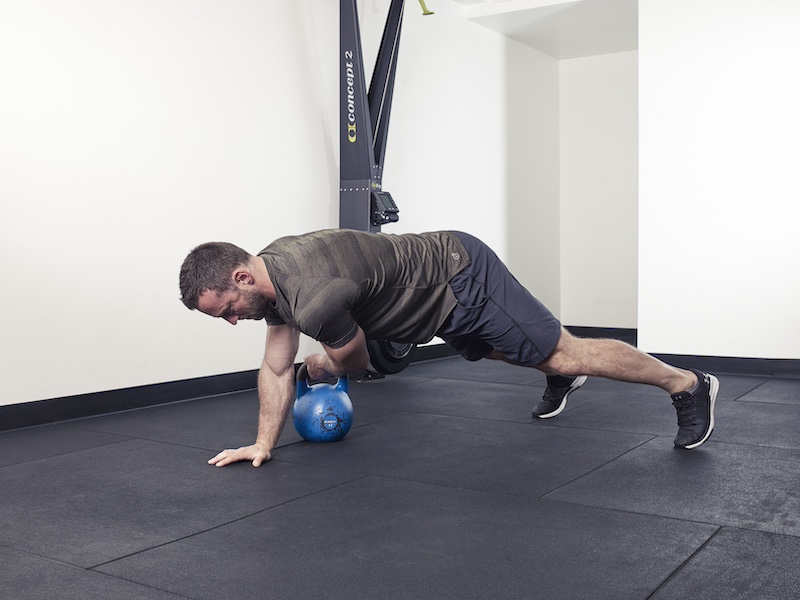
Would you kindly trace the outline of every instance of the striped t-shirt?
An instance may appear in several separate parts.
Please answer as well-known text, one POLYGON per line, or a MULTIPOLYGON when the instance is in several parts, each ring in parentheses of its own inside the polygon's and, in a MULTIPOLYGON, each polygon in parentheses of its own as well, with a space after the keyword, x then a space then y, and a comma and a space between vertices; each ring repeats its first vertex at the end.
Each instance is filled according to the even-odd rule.
POLYGON ((455 297, 447 282, 471 263, 469 256, 458 238, 447 232, 397 235, 338 229, 280 238, 259 253, 264 262, 277 295, 276 303, 266 317, 267 324, 286 324, 331 347, 339 348, 354 338, 359 325, 369 339, 423 344, 432 338, 456 305, 455 297))

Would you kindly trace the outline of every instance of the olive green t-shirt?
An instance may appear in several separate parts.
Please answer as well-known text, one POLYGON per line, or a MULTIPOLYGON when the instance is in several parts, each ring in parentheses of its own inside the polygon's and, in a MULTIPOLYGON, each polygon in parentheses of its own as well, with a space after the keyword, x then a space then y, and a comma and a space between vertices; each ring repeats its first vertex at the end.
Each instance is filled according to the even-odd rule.
POLYGON ((286 324, 331 347, 339 348, 354 338, 360 325, 368 339, 387 340, 408 343, 424 343, 432 338, 456 305, 456 299, 447 282, 470 264, 470 259, 459 239, 446 231, 418 234, 384 234, 341 229, 319 231, 303 235, 279 238, 258 254, 264 261, 277 295, 276 303, 266 318, 268 325, 286 324))

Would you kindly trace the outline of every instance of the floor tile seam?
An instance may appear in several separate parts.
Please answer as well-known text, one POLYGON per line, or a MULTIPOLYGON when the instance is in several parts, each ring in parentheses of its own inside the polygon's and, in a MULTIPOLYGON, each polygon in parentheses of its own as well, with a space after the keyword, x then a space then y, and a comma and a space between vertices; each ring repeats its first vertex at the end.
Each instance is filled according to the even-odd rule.
MULTIPOLYGON (((587 427, 571 426, 557 423, 541 422, 541 427, 565 430, 588 431, 593 431, 609 433, 618 433, 636 435, 645 435, 652 436, 650 442, 653 439, 662 438, 669 439, 673 434, 665 434, 626 430, 622 429, 612 429, 601 426, 595 427, 587 427)), ((796 447, 771 445, 761 443, 732 441, 726 440, 712 439, 704 444, 716 444, 732 446, 740 446, 758 448, 768 448, 780 450, 800 450, 800 446, 796 447)), ((715 427, 715 432, 719 429, 715 427)))
MULTIPOLYGON (((373 478, 404 483, 408 483, 455 491, 495 495, 499 496, 523 498, 529 500, 537 501, 541 498, 518 492, 505 492, 474 487, 450 485, 444 483, 428 481, 406 477, 400 477, 388 475, 384 473, 369 472, 352 470, 345 467, 337 467, 337 470, 361 475, 362 476, 339 485, 344 485, 367 478, 373 478)), ((299 461, 292 461, 283 459, 280 461, 287 464, 317 467, 320 465, 299 461)), ((333 489, 340 486, 334 486, 333 489)))
MULTIPOLYGON (((142 441, 193 450, 203 451, 211 453, 215 453, 219 452, 219 448, 210 448, 193 444, 172 441, 150 437, 140 436, 127 436, 127 439, 112 443, 117 443, 127 441, 142 441)), ((111 435, 116 435, 121 436, 121 434, 112 434, 105 431, 93 429, 79 429, 82 431, 90 431, 94 433, 101 433, 111 435)), ((303 440, 297 440, 283 444, 278 447, 285 448, 303 442, 303 440)), ((101 446, 86 447, 82 450, 87 450, 101 446)), ((367 425, 362 425, 362 427, 367 425)))
MULTIPOLYGON (((172 441, 150 437, 144 436, 136 435, 134 436, 128 436, 128 441, 142 441, 189 449, 196 450, 200 450, 210 452, 219 452, 219 448, 210 448, 187 443, 172 441)), ((92 429, 81 429, 84 431, 91 431, 95 433, 106 433, 108 432, 92 429)), ((109 434, 112 435, 120 435, 118 434, 109 434)))
POLYGON ((742 397, 753 392, 766 384, 768 382, 772 380, 770 379, 765 379, 754 386, 754 387, 738 396, 736 399, 737 400, 742 397))
POLYGON ((637 444, 614 457, 609 459, 586 472, 579 475, 561 484, 539 497, 542 500, 547 500, 549 495, 553 494, 567 486, 587 476, 592 474, 608 465, 656 439, 659 436, 652 436, 647 439, 637 444))
POLYGON ((552 490, 541 496, 535 496, 521 492, 501 491, 494 489, 486 489, 478 487, 471 487, 467 485, 452 485, 444 483, 427 481, 403 477, 396 477, 383 474, 371 473, 369 476, 398 482, 411 483, 449 490, 474 493, 495 495, 497 496, 518 498, 536 502, 546 500, 554 503, 545 496, 557 490, 552 490))
MULTIPOLYGON (((433 381, 438 381, 445 382, 449 381, 462 382, 470 382, 478 384, 482 383, 506 385, 512 385, 520 387, 532 387, 545 389, 547 385, 546 381, 514 381, 490 379, 481 379, 468 377, 460 378, 454 376, 450 377, 446 376, 436 376, 428 379, 423 382, 417 382, 421 385, 433 381)), ((666 393, 661 390, 645 384, 636 384, 646 388, 639 392, 643 394, 651 394, 655 396, 662 396, 666 393)), ((617 392, 611 389, 605 390, 600 389, 592 391, 589 387, 584 389, 587 393, 591 391, 598 393, 612 394, 617 392)), ((593 378, 614 383, 614 380, 598 377, 593 378)), ((615 382, 626 385, 626 382, 615 382)))
MULTIPOLYGON (((359 474, 362 476, 339 485, 345 485, 368 478, 381 479, 394 482, 407 483, 457 492, 461 492, 496 496, 508 498, 515 498, 531 502, 536 502, 545 501, 544 497, 527 494, 522 492, 500 491, 496 489, 489 489, 478 487, 471 487, 467 485, 453 485, 442 483, 404 477, 391 476, 384 473, 380 473, 359 471, 351 471, 345 467, 342 467, 337 470, 359 474)), ((282 462, 289 464, 296 464, 306 466, 319 466, 308 463, 295 462, 283 460, 282 462)), ((558 501, 546 499, 549 503, 558 501)), ((332 489, 339 486, 334 486, 332 489)))
MULTIPOLYGON (((750 448, 757 448, 779 450, 796 451, 800 451, 800 447, 775 446, 755 443, 751 442, 742 442, 723 440, 709 440, 702 445, 705 446, 708 444, 715 445, 723 445, 731 447, 736 447, 738 446, 750 448)), ((692 450, 693 452, 697 450, 692 450)))
POLYGON ((88 567, 68 562, 27 550, 10 545, 6 543, 0 543, 0 547, 29 557, 78 570, 86 571, 88 567))
MULTIPOLYGON (((566 499, 556 499, 547 497, 561 489, 565 484, 557 487, 543 495, 535 496, 519 492, 509 492, 465 486, 458 486, 402 477, 395 477, 377 473, 362 473, 362 477, 348 481, 328 489, 332 489, 368 478, 372 478, 407 483, 457 492, 462 492, 521 499, 530 502, 547 502, 551 504, 557 504, 561 503, 608 511, 625 515, 634 515, 684 523, 690 523, 708 526, 717 528, 711 537, 721 529, 736 529, 747 531, 773 534, 800 538, 800 536, 788 533, 779 533, 739 526, 696 519, 666 515, 652 512, 638 511, 592 504, 566 499)), ((570 481, 576 481, 592 472, 591 471, 570 481)), ((316 495, 313 493, 306 496, 316 495)))
POLYGON ((85 451, 124 443, 136 440, 138 438, 127 436, 123 436, 116 434, 112 434, 125 439, 116 440, 105 443, 85 447, 41 457, 8 464, 4 465, 0 465, 0 470, 16 466, 34 463, 40 461, 51 460, 55 458, 63 457, 85 451))
MULTIPOLYGON (((371 407, 362 407, 372 410, 381 411, 392 414, 389 414, 385 417, 378 417, 369 421, 369 422, 362 424, 356 424, 355 417, 353 423, 353 429, 361 427, 365 427, 373 424, 396 418, 405 414, 417 414, 417 412, 412 410, 404 409, 385 408, 383 407, 378 408, 369 406, 371 407)), ((356 415, 360 406, 356 405, 354 408, 354 416, 356 415)), ((365 401, 366 400, 360 399, 357 402, 365 401)))
POLYGON ((750 527, 746 527, 741 525, 722 525, 721 528, 725 530, 734 530, 744 532, 762 534, 766 535, 787 537, 796 539, 800 539, 800 533, 794 534, 792 533, 780 532, 764 529, 758 529, 750 527))
POLYGON ((181 598, 187 600, 198 600, 197 596, 187 596, 183 594, 147 583, 142 580, 137 580, 119 575, 96 570, 96 567, 85 568, 86 571, 96 575, 99 575, 138 586, 150 589, 167 594, 175 598, 181 598))
MULTIPOLYGON (((466 415, 459 415, 436 413, 419 411, 412 414, 418 414, 436 416, 447 418, 451 418, 462 419, 470 421, 474 421, 512 424, 529 427, 533 425, 537 421, 530 420, 516 420, 497 418, 489 418, 466 415)), ((524 418, 528 419, 529 417, 524 418)))
POLYGON ((87 567, 85 569, 94 571, 104 566, 153 550, 186 540, 230 525, 257 515, 265 513, 288 504, 339 488, 343 486, 348 485, 370 476, 367 474, 360 474, 360 476, 328 487, 297 496, 261 509, 256 510, 216 525, 152 546, 87 567))
POLYGON ((736 530, 746 532, 769 535, 775 535, 792 538, 800 539, 800 534, 796 534, 776 531, 768 529, 744 526, 740 524, 735 524, 716 522, 694 518, 680 517, 653 512, 640 511, 601 505, 564 498, 552 498, 546 497, 554 492, 549 492, 546 495, 539 498, 530 498, 533 500, 538 500, 555 504, 560 503, 604 510, 627 515, 635 515, 649 517, 678 522, 709 526, 718 528, 711 537, 716 536, 719 531, 726 530, 736 530))
POLYGON ((737 398, 733 401, 739 404, 775 406, 794 407, 800 408, 800 403, 796 402, 777 402, 773 401, 753 400, 743 400, 744 395, 737 398))
POLYGON ((656 409, 660 407, 665 407, 674 410, 672 405, 668 398, 661 394, 654 392, 646 392, 638 393, 630 391, 599 391, 595 392, 588 397, 589 392, 581 392, 581 401, 570 406, 570 410, 580 409, 579 408, 597 403, 616 403, 629 401, 643 404, 647 403, 651 408, 656 409))
POLYGON ((488 384, 511 385, 518 387, 535 387, 543 389, 547 387, 545 382, 537 382, 503 381, 483 379, 475 379, 467 377, 463 378, 453 377, 433 377, 424 383, 429 383, 432 381, 446 382, 451 381, 462 383, 466 382, 480 384, 484 383, 488 384))
MULTIPOLYGON (((166 440, 152 437, 136 435, 127 435, 126 439, 108 443, 117 443, 125 441, 143 441, 189 449, 194 450, 200 450, 210 452, 219 452, 219 448, 211 448, 189 443, 166 440)), ((86 428, 75 428, 81 431, 90 431, 94 433, 122 436, 121 434, 116 434, 101 430, 86 428)), ((394 417, 389 416, 384 419, 377 420, 361 425, 354 425, 353 429, 356 429, 369 426, 369 425, 391 419, 394 417)), ((288 442, 275 447, 277 448, 285 448, 305 441, 299 438, 298 440, 288 442)), ((397 411, 393 409, 385 409, 393 412, 415 414, 411 411, 397 411)), ((98 446, 92 446, 75 451, 87 450, 98 446)))
POLYGON ((651 594, 644 600, 649 600, 652 598, 671 581, 677 577, 691 562, 696 556, 698 556, 725 527, 726 526, 719 526, 705 541, 670 573, 664 578, 662 582, 658 584, 651 594))
MULTIPOLYGON (((471 487, 451 485, 406 477, 401 477, 389 475, 382 473, 352 469, 345 466, 337 466, 336 470, 360 476, 353 479, 333 487, 321 490, 322 492, 367 478, 374 478, 405 483, 409 483, 451 490, 463 491, 492 494, 504 496, 512 496, 538 500, 538 498, 525 494, 514 492, 502 492, 471 487)), ((285 464, 319 468, 320 464, 300 460, 278 459, 272 459, 285 464)))
MULTIPOLYGON (((655 518, 669 521, 714 527, 718 529, 727 528, 736 528, 747 531, 766 533, 765 530, 754 529, 750 529, 743 527, 736 527, 728 524, 708 521, 694 518, 680 517, 645 511, 639 511, 615 507, 606 506, 562 498, 552 498, 546 497, 554 492, 549 492, 548 494, 536 499, 554 504, 560 503, 603 510, 625 515, 632 515, 655 518)), ((780 535, 791 535, 789 534, 777 534, 780 535)))
POLYGON ((390 481, 420 485, 445 490, 503 497, 521 499, 530 502, 539 502, 542 498, 519 492, 498 491, 497 489, 489 489, 474 487, 450 485, 445 483, 435 482, 413 479, 406 477, 397 477, 384 474, 374 473, 366 473, 368 477, 390 481))
POLYGON ((4 544, 0 543, 0 547, 32 558, 50 563, 73 570, 78 571, 92 573, 92 575, 98 575, 128 582, 138 586, 156 590, 170 594, 177 598, 184 598, 188 600, 197 600, 194 598, 190 597, 145 583, 129 579, 100 571, 96 571, 94 567, 87 567, 46 556, 4 544))
MULTIPOLYGON (((381 410, 390 410, 397 413, 406 413, 399 416, 424 415, 446 418, 464 419, 474 421, 486 421, 490 422, 515 424, 529 426, 540 421, 535 421, 528 417, 520 417, 520 420, 479 417, 467 415, 461 415, 438 412, 433 412, 421 409, 389 409, 381 407, 381 410)), ((384 419, 376 420, 357 427, 366 427, 376 423, 384 422, 396 417, 389 417, 384 419)))
POLYGON ((197 396, 170 401, 101 413, 67 419, 59 420, 45 424, 35 425, 9 430, 7 431, 20 431, 48 426, 59 426, 70 427, 76 423, 83 421, 89 421, 105 417, 150 410, 199 401, 213 399, 231 395, 252 392, 256 392, 256 388, 250 388, 242 390, 237 390, 215 394, 201 396, 197 396))
MULTIPOLYGON (((335 469, 341 472, 356 475, 358 477, 338 485, 320 491, 326 491, 354 481, 360 480, 366 477, 384 477, 381 475, 336 464, 335 469)), ((318 463, 314 462, 308 462, 301 459, 292 459, 280 457, 272 459, 270 462, 277 462, 292 466, 300 466, 314 468, 331 468, 327 466, 322 466, 318 463)), ((400 478, 386 477, 388 479, 396 479, 401 480, 400 478)), ((295 443, 302 443, 305 441, 301 440, 295 443)))
MULTIPOLYGON (((50 456, 14 464, 23 464, 40 460, 44 460, 60 456, 66 456, 72 453, 84 451, 120 443, 135 441, 142 441, 195 450, 200 450, 210 452, 217 452, 220 450, 213 448, 209 448, 196 445, 137 435, 127 435, 115 433, 111 433, 107 431, 85 427, 70 427, 70 429, 107 435, 116 436, 124 439, 117 440, 103 444, 78 449, 60 454, 55 454, 50 456)), ((285 444, 287 446, 292 444, 285 444)))
POLYGON ((668 438, 673 434, 665 434, 650 432, 635 431, 623 429, 613 429, 601 426, 594 427, 570 425, 541 421, 536 421, 533 423, 540 423, 542 427, 563 430, 590 431, 608 433, 617 433, 644 436, 650 436, 649 441, 658 438, 668 438))

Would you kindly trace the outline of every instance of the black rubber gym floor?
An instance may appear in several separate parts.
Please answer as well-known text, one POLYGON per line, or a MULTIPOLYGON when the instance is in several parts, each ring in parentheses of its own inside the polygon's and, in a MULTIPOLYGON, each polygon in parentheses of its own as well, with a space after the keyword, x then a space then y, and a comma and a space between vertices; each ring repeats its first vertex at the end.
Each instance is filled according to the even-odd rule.
POLYGON ((244 463, 219 469, 205 464, 219 449, 252 443, 258 402, 254 390, 0 434, 0 598, 18 600, 135 600, 446 599, 789 599, 800 595, 800 381, 722 374, 715 433, 705 445, 691 452, 673 449, 677 418, 667 395, 654 388, 593 379, 571 396, 567 410, 554 420, 533 422, 529 411, 545 387, 539 372, 487 361, 472 363, 453 358, 416 364, 383 380, 350 384, 356 420, 345 441, 328 444, 303 443, 289 423, 273 460, 257 470, 244 463))

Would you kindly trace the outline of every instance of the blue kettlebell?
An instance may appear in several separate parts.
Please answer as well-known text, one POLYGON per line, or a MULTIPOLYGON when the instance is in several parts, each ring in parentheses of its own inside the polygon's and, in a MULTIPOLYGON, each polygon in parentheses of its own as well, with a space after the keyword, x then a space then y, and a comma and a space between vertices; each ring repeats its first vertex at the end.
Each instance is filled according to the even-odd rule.
POLYGON ((348 394, 348 378, 339 378, 336 386, 326 383, 317 383, 309 386, 307 367, 304 363, 297 372, 297 397, 293 406, 293 421, 296 431, 308 442, 330 442, 342 440, 351 428, 353 417, 353 406, 348 394))

